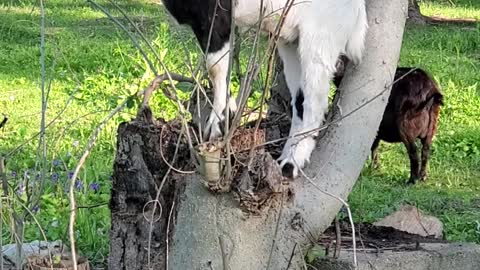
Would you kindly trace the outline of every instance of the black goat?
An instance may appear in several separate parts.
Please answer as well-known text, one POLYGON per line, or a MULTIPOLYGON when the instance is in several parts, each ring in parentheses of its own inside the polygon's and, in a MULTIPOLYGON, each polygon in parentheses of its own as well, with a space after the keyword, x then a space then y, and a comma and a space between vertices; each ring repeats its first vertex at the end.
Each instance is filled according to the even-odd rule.
MULTIPOLYGON (((436 133, 440 107, 443 103, 443 96, 434 80, 423 70, 418 68, 412 68, 400 67, 396 69, 395 79, 396 83, 392 87, 386 108, 375 139, 371 148, 372 156, 372 163, 375 168, 378 164, 377 148, 381 140, 391 143, 403 142, 408 152, 411 170, 410 175, 409 184, 414 184, 419 180, 424 181, 427 176, 426 168, 430 153, 430 149, 433 138, 436 133), (421 141, 422 145, 421 167, 419 169, 419 158, 417 152, 417 147, 415 142, 418 137, 421 141)), ((338 87, 343 77, 346 65, 348 59, 342 57, 337 65, 338 70, 334 78, 334 84, 338 87)))

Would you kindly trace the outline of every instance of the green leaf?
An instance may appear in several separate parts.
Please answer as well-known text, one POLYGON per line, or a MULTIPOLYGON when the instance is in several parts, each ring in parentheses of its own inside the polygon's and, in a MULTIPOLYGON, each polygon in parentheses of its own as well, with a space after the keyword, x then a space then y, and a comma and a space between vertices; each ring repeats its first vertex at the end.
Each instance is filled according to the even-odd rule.
POLYGON ((188 82, 179 82, 181 83, 177 83, 176 86, 177 89, 183 92, 191 92, 193 89, 193 84, 192 84, 188 82))
POLYGON ((312 263, 316 258, 325 257, 325 251, 324 247, 317 245, 313 247, 307 252, 306 259, 308 263, 312 263))

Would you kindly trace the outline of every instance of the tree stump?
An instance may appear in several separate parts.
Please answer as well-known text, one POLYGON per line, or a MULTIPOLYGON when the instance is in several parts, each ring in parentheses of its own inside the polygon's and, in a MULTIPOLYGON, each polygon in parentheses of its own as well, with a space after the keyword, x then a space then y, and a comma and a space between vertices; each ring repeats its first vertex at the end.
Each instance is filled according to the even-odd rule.
MULTIPOLYGON (((170 211, 177 192, 179 182, 174 181, 175 173, 164 179, 169 167, 163 160, 162 155, 167 159, 173 157, 176 149, 181 127, 179 122, 167 124, 162 121, 152 121, 151 118, 145 117, 126 123, 119 124, 117 140, 117 152, 114 164, 114 168, 111 199, 110 203, 111 219, 109 269, 139 270, 144 269, 165 269, 167 224, 170 211), (162 186, 161 191, 157 198, 157 189, 162 186)), ((169 159, 173 166, 185 167, 190 158, 188 149, 185 144, 180 144, 177 159, 173 162, 169 159)))

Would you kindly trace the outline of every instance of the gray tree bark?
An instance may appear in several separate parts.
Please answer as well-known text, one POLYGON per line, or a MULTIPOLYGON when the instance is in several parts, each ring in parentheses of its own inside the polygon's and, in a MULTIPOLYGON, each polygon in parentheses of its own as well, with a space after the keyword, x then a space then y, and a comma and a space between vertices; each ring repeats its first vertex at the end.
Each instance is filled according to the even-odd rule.
POLYGON ((427 21, 427 17, 423 16, 421 13, 419 5, 417 0, 408 0, 409 2, 408 11, 408 15, 407 22, 415 24, 425 24, 427 21))
MULTIPOLYGON (((231 194, 212 195, 201 183, 198 175, 192 175, 185 178, 184 194, 180 196, 176 211, 175 223, 171 235, 169 262, 169 269, 266 269, 270 259, 269 269, 286 269, 291 257, 293 258, 290 269, 301 269, 303 257, 300 251, 309 245, 311 236, 315 236, 324 231, 331 222, 341 206, 338 201, 317 191, 313 185, 305 179, 297 179, 291 184, 295 194, 292 202, 286 203, 282 210, 270 211, 267 215, 259 217, 248 217, 238 208, 238 204, 231 194)), ((305 171, 321 189, 337 195, 345 199, 348 195, 357 179, 366 159, 384 110, 389 92, 384 90, 392 82, 399 56, 408 6, 406 0, 401 1, 367 0, 367 8, 370 28, 367 36, 366 53, 362 63, 356 68, 349 67, 336 98, 338 102, 334 118, 345 116, 383 91, 379 98, 329 128, 313 153, 310 164, 305 171)))

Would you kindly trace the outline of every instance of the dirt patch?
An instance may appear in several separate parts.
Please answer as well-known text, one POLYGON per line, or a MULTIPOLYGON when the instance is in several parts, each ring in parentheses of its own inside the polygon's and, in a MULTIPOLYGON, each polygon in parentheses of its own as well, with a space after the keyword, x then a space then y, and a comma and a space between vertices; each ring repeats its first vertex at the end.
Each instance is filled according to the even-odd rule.
MULTIPOLYGON (((27 262, 23 269, 28 270, 45 270, 49 269, 58 270, 72 270, 74 265, 71 256, 61 256, 57 254, 50 257, 46 256, 40 257, 42 256, 32 256, 27 258, 27 262)), ((90 270, 89 261, 85 258, 81 257, 77 259, 77 270, 90 270)))
MULTIPOLYGON (((420 243, 447 243, 447 240, 436 239, 432 237, 422 237, 422 236, 400 231, 390 227, 380 227, 365 223, 359 223, 355 225, 357 249, 367 252, 377 253, 388 250, 393 251, 420 250, 420 243)), ((352 243, 352 231, 348 221, 340 221, 341 241, 341 250, 350 250, 353 248, 352 243)), ((331 225, 319 239, 319 244, 323 246, 327 249, 335 246, 336 234, 334 225, 331 225)))

